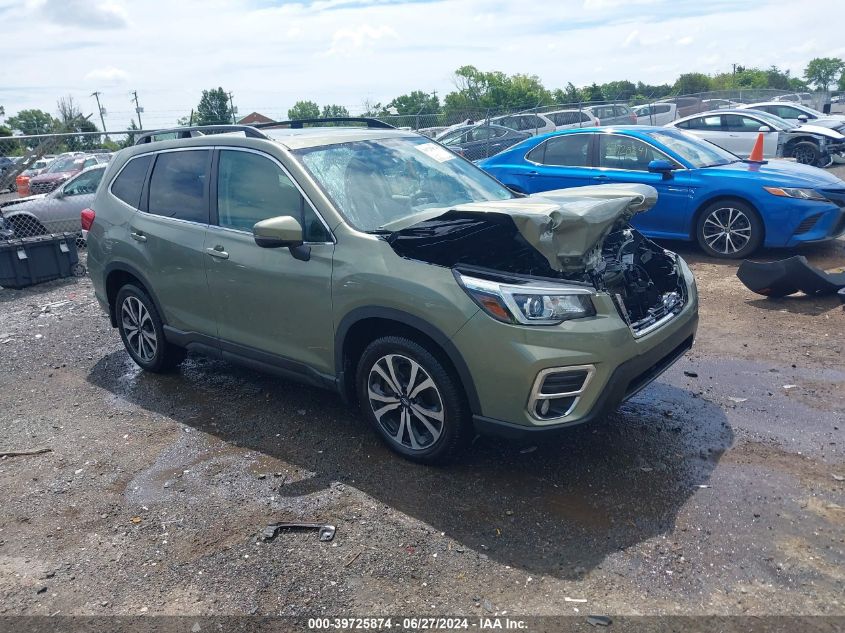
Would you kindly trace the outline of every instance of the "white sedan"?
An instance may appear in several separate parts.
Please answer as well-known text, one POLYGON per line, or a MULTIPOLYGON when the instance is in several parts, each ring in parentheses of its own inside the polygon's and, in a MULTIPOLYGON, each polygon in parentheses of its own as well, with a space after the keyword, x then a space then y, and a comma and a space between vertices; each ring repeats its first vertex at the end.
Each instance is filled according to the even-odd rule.
POLYGON ((765 112, 747 109, 707 111, 671 122, 667 127, 676 127, 709 141, 739 156, 745 157, 749 156, 759 135, 763 134, 763 158, 792 157, 799 163, 819 166, 828 166, 834 158, 845 156, 845 136, 833 129, 819 125, 796 125, 765 112))
POLYGON ((825 114, 808 106, 798 103, 770 101, 768 102, 753 103, 740 106, 743 109, 752 109, 762 111, 773 115, 798 125, 817 120, 836 120, 841 121, 845 126, 845 115, 829 114, 825 114))

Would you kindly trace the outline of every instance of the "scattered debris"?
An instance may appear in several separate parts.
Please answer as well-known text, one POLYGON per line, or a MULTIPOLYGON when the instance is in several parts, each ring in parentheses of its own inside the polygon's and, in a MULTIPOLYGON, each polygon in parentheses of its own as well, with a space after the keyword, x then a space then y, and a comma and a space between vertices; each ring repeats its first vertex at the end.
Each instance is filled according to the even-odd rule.
POLYGON ((685 376, 693 378, 697 378, 698 376, 699 375, 695 372, 686 370, 683 372, 685 376))
POLYGON ((336 530, 335 526, 330 524, 310 523, 284 522, 280 522, 267 525, 262 531, 262 536, 265 541, 272 541, 281 529, 317 529, 319 532, 319 541, 330 541, 334 538, 336 530))
POLYGON ((765 263, 761 263, 744 260, 738 269, 736 275, 745 286, 754 292, 764 296, 778 298, 794 294, 800 291, 809 296, 819 296, 835 293, 845 287, 845 273, 827 273, 817 268, 810 266, 804 256, 795 256, 780 261, 765 263))
POLYGON ((797 385, 793 384, 785 384, 787 385, 783 385, 783 389, 788 390, 793 389, 797 387, 797 385))
POLYGON ((52 448, 40 448, 42 449, 37 449, 18 451, 0 451, 0 458, 20 456, 26 456, 42 454, 52 452, 52 448))
POLYGON ((832 478, 836 481, 840 482, 845 481, 845 476, 840 475, 836 474, 832 474, 832 478))
POLYGON ((612 624, 612 620, 610 617, 598 615, 590 615, 587 619, 587 623, 593 626, 609 626, 612 624))
POLYGON ((734 397, 728 397, 729 400, 735 403, 740 403, 744 402, 748 400, 748 398, 734 397))
POLYGON ((568 596, 564 598, 565 602, 576 603, 586 603, 588 599, 576 598, 572 598, 568 596))
POLYGON ((137 524, 141 523, 142 519, 140 518, 142 517, 136 516, 132 518, 131 521, 133 524, 137 524))
POLYGON ((519 452, 522 454, 526 454, 531 453, 537 450, 537 446, 531 446, 524 448, 519 452))
POLYGON ((344 563, 344 567, 349 567, 363 552, 363 550, 359 550, 344 563))

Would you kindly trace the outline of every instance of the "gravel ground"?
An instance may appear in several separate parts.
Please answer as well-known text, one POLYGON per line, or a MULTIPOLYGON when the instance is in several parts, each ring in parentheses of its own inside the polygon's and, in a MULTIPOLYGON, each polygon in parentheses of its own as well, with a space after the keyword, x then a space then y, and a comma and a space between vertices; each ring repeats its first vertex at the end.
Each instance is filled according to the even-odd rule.
MULTIPOLYGON (((701 327, 694 351, 602 425, 578 428, 538 446, 478 438, 462 462, 443 469, 414 466, 392 455, 334 395, 192 355, 177 374, 144 375, 132 363, 95 301, 88 278, 63 280, 19 291, 0 290, 0 450, 51 449, 48 453, 0 459, 0 614, 272 614, 276 615, 491 614, 845 614, 845 509, 843 309, 834 298, 763 299, 747 291, 734 276, 736 264, 706 259, 690 246, 672 244, 693 264, 701 295, 701 327), (336 539, 325 544, 312 532, 285 532, 269 543, 256 538, 264 524, 280 520, 324 521, 337 525, 336 539)), ((845 241, 802 249, 814 264, 830 269, 845 266, 845 241)))

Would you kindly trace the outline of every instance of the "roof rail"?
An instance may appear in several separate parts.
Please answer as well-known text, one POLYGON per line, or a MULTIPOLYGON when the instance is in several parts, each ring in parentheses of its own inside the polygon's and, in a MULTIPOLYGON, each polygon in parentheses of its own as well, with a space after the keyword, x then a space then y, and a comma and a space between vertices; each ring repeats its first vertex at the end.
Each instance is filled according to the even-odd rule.
POLYGON ((139 145, 152 142, 154 137, 158 135, 169 134, 176 134, 176 138, 182 139, 196 136, 200 136, 208 132, 217 132, 221 133, 234 132, 243 132, 245 136, 255 138, 268 139, 268 137, 252 126, 231 124, 223 124, 219 125, 193 126, 164 129, 141 133, 135 142, 135 145, 139 145))
POLYGON ((390 129, 396 129, 392 125, 371 117, 328 117, 324 118, 316 118, 300 119, 276 122, 258 123, 253 126, 258 129, 278 127, 288 127, 292 129, 301 129, 306 124, 349 123, 354 122, 367 124, 367 128, 390 129))

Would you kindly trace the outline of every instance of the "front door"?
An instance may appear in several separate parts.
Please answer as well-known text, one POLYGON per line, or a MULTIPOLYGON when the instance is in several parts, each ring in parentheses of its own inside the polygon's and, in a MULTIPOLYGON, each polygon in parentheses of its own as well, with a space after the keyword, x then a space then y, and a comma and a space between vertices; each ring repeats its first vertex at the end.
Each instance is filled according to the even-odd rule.
POLYGON ((666 179, 662 173, 653 173, 648 171, 648 164, 653 160, 666 160, 676 164, 672 159, 652 146, 634 137, 608 133, 596 134, 597 144, 597 174, 594 178, 594 184, 623 183, 634 183, 650 185, 658 191, 658 200, 653 208, 632 218, 632 225, 653 237, 677 237, 685 232, 686 211, 690 202, 689 172, 681 167, 666 179))
POLYGON ((723 147, 741 157, 748 157, 761 133, 760 128, 764 126, 769 128, 770 132, 763 132, 763 154, 765 158, 775 158, 777 154, 779 132, 773 129, 767 122, 747 115, 731 114, 724 114, 722 118, 724 131, 727 135, 727 139, 723 147))
POLYGON ((334 243, 330 232, 282 166, 268 155, 254 151, 228 148, 218 151, 216 186, 216 221, 209 229, 204 245, 209 284, 216 308, 218 334, 223 349, 293 371, 299 371, 303 364, 324 373, 333 373, 333 324, 331 304, 331 278, 334 243), (290 248, 260 248, 253 239, 252 228, 259 221, 283 215, 294 216, 303 227, 303 237, 310 251, 307 261, 296 258, 290 248))

